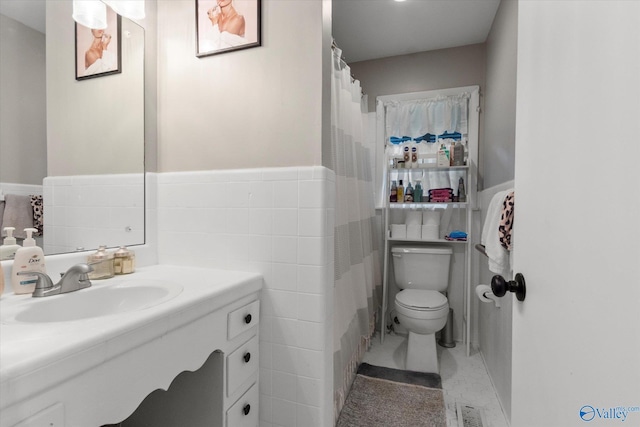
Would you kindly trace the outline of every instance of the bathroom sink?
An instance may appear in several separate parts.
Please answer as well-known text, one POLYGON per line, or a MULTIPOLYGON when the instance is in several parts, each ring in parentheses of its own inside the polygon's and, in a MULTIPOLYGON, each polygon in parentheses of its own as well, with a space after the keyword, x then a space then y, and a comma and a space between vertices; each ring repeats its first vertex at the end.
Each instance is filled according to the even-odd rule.
POLYGON ((182 292, 183 287, 176 283, 157 280, 129 280, 111 284, 105 284, 95 281, 92 287, 73 292, 48 297, 30 298, 22 303, 11 307, 6 307, 1 316, 2 323, 34 323, 79 321, 99 317, 107 316, 146 309, 166 302, 174 298, 182 292))

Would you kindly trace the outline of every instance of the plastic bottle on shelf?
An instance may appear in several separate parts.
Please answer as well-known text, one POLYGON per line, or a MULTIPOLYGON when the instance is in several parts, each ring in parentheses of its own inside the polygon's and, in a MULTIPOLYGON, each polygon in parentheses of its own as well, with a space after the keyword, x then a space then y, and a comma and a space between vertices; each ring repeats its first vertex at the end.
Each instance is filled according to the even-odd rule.
POLYGON ((458 140, 453 147, 453 155, 451 156, 452 160, 452 166, 463 166, 464 164, 464 147, 461 142, 462 141, 458 140))
POLYGON ((391 185, 390 192, 390 202, 396 202, 398 201, 397 196, 397 185, 395 180, 393 180, 391 185))
POLYGON ((466 202, 466 196, 464 180, 461 176, 459 180, 458 193, 458 201, 462 203, 466 202))
POLYGON ((403 145, 403 155, 404 167, 406 168, 410 168, 411 166, 411 150, 408 142, 404 142, 403 145))
POLYGON ((411 148, 411 168, 417 168, 419 167, 418 160, 418 144, 413 144, 411 148))
POLYGON ((401 203, 404 201, 404 193, 403 180, 400 179, 398 182, 397 193, 397 201, 401 203))
POLYGON ((404 201, 407 203, 413 203, 414 201, 414 190, 411 184, 411 182, 409 182, 405 191, 404 197, 404 201))
POLYGON ((418 203, 422 202, 423 188, 422 190, 421 182, 420 180, 416 180, 416 184, 414 190, 414 197, 413 195, 414 202, 418 202, 418 203))

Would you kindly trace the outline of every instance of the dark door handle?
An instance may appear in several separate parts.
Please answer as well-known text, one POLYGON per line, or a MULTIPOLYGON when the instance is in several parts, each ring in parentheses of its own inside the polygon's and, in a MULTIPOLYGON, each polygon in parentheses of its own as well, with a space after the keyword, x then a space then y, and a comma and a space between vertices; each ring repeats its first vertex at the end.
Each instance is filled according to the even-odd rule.
POLYGON ((252 319, 252 318, 251 314, 247 314, 244 319, 246 324, 247 324, 251 323, 252 319))
POLYGON ((244 415, 248 415, 250 411, 251 407, 250 408, 250 404, 248 404, 243 407, 243 411, 244 415))
POLYGON ((249 362, 251 358, 251 354, 248 352, 244 354, 243 358, 246 364, 247 363, 249 362))
POLYGON ((520 273, 515 274, 515 280, 510 281, 506 281, 501 275, 497 275, 493 276, 491 283, 491 287, 492 291, 496 296, 500 297, 504 296, 508 292, 512 292, 516 294, 516 298, 520 301, 524 301, 526 296, 526 288, 524 276, 520 273))

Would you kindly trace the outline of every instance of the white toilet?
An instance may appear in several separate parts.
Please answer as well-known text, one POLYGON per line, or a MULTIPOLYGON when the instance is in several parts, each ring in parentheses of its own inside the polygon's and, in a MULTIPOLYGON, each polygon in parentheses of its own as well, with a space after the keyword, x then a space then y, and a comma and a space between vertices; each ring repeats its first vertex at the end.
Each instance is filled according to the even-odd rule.
POLYGON ((395 297, 395 308, 399 322, 409 331, 408 344, 406 359, 406 369, 420 372, 439 373, 439 365, 437 356, 435 334, 445 326, 449 310, 448 300, 442 292, 446 291, 448 287, 452 249, 448 247, 421 246, 417 247, 397 246, 392 248, 392 253, 395 282, 401 290, 395 297))

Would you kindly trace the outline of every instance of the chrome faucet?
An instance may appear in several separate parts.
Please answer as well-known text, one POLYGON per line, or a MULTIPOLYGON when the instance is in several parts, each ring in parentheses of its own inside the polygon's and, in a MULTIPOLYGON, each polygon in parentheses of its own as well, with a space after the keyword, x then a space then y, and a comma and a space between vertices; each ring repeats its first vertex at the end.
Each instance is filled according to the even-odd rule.
POLYGON ((91 283, 87 274, 93 270, 92 266, 80 263, 70 267, 62 276, 59 282, 54 285, 50 277, 46 274, 34 271, 25 271, 16 273, 19 275, 33 275, 37 276, 36 286, 32 296, 35 297, 42 297, 66 293, 76 291, 85 288, 90 287, 91 283))

